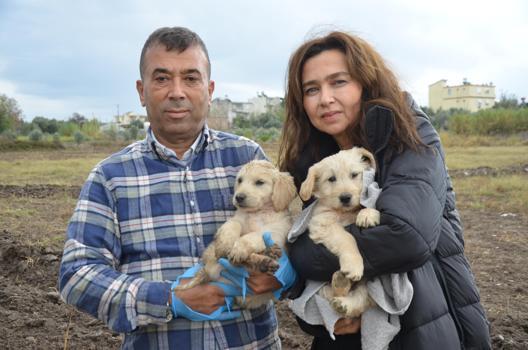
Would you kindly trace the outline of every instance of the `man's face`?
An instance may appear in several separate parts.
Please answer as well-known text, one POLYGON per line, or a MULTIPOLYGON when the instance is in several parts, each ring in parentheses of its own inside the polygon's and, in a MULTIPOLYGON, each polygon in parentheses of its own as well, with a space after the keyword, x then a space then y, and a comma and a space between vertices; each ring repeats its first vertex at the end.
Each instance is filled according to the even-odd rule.
POLYGON ((214 82, 208 79, 208 63, 205 55, 199 46, 193 46, 180 53, 176 51, 167 51, 164 45, 158 44, 148 49, 145 55, 143 78, 136 83, 141 102, 146 108, 151 127, 157 139, 163 144, 168 147, 178 144, 192 143, 204 126, 214 88, 214 82))

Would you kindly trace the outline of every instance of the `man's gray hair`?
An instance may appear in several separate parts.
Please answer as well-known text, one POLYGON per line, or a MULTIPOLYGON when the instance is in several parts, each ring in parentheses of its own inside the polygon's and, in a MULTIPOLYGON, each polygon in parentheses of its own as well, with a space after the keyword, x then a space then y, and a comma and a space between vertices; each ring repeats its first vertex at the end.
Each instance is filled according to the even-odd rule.
POLYGON ((190 47, 197 46, 201 48, 207 59, 207 70, 208 78, 210 78, 211 72, 211 65, 207 49, 203 41, 195 32, 183 27, 163 27, 156 30, 149 36, 144 45, 141 53, 140 62, 140 73, 142 80, 145 67, 145 56, 148 49, 156 45, 161 44, 169 51, 175 50, 181 53, 190 47))

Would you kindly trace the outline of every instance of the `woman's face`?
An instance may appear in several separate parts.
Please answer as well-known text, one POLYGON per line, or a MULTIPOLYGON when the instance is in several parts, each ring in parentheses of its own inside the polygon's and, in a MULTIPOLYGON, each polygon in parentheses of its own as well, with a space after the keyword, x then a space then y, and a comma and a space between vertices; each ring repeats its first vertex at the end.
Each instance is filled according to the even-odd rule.
POLYGON ((305 62, 302 72, 303 106, 313 126, 319 130, 332 136, 336 141, 341 149, 347 149, 352 147, 352 142, 349 131, 359 119, 361 103, 362 87, 356 80, 352 79, 347 66, 345 55, 337 49, 323 51, 305 62))

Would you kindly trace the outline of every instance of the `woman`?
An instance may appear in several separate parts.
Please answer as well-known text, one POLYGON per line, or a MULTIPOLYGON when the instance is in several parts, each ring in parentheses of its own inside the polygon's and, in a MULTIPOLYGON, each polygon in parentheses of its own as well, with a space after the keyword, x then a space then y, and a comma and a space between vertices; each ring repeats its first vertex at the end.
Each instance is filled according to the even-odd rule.
MULTIPOLYGON (((402 328, 390 345, 390 349, 490 349, 489 327, 472 274, 463 249, 463 235, 450 180, 445 167, 443 150, 438 135, 425 115, 411 98, 401 90, 394 75, 377 52, 365 41, 353 35, 341 32, 332 33, 307 41, 294 52, 289 63, 286 98, 286 118, 282 135, 279 157, 280 168, 293 174, 298 188, 306 177, 308 168, 324 157, 355 146, 365 147, 375 154, 377 165, 376 180, 383 190, 377 201, 377 208, 381 213, 381 224, 375 228, 361 229, 353 225, 346 228, 356 239, 364 260, 364 276, 368 278, 389 273, 407 272, 414 289, 414 297, 408 310, 400 319, 402 328)), ((291 260, 301 279, 330 281, 333 272, 339 269, 338 259, 321 245, 314 244, 306 233, 291 245, 291 260)), ((315 337, 311 349, 352 348, 360 349, 359 320, 340 319, 335 326, 336 341, 332 341, 324 328, 310 325, 298 319, 301 328, 315 337)))

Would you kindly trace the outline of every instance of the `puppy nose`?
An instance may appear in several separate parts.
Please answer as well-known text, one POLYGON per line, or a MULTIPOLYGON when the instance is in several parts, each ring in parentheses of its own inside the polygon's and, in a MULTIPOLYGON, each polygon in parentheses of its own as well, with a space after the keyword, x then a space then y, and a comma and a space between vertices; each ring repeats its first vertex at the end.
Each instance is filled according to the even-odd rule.
POLYGON ((246 195, 242 193, 241 194, 237 194, 235 197, 235 199, 238 203, 242 203, 246 199, 246 195))
POLYGON ((351 195, 347 193, 346 193, 339 195, 339 199, 342 204, 349 204, 351 200, 351 195))

